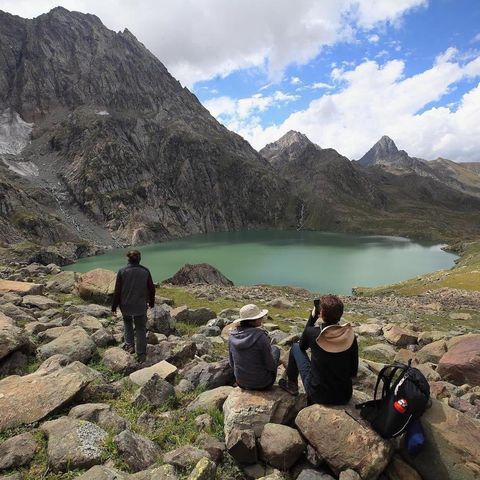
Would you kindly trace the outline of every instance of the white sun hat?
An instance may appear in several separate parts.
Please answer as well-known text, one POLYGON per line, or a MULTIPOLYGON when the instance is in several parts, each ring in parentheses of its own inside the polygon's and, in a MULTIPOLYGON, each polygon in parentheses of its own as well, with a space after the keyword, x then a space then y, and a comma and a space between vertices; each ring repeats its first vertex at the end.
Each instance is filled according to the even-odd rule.
POLYGON ((256 320, 263 317, 268 313, 268 309, 261 309, 254 304, 247 304, 241 308, 239 312, 240 316, 231 323, 237 324, 243 321, 256 320))

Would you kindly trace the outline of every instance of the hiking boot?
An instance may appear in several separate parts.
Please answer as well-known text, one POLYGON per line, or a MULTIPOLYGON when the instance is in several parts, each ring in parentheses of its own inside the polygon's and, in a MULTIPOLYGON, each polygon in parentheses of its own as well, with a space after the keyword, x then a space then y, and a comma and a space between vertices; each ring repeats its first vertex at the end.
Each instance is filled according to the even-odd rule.
POLYGON ((135 352, 135 347, 133 345, 125 343, 122 348, 128 353, 130 354, 134 354, 135 352))
POLYGON ((278 383, 278 384, 281 388, 289 393, 294 396, 298 396, 299 390, 298 385, 292 382, 287 379, 280 379, 278 383))
POLYGON ((145 363, 146 359, 146 354, 137 354, 136 358, 137 362, 141 364, 141 363, 145 363))

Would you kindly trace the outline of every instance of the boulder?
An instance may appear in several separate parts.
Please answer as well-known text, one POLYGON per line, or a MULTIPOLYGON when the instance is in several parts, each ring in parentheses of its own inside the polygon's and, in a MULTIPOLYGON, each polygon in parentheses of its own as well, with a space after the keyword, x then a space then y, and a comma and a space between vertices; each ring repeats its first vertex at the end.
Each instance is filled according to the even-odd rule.
POLYGON ((46 288, 55 292, 64 293, 72 293, 75 286, 77 280, 77 276, 76 272, 70 271, 62 271, 54 276, 46 285, 46 288))
POLYGON ((171 465, 163 465, 158 467, 153 467, 136 473, 128 476, 128 480, 180 480, 176 473, 175 468, 171 465))
POLYGON ((410 466, 402 459, 396 454, 392 459, 384 473, 386 480, 422 480, 422 477, 410 466))
POLYGON ((0 377, 12 375, 23 375, 28 365, 28 359, 27 355, 20 351, 17 351, 0 361, 0 377))
POLYGON ((147 326, 148 330, 156 333, 163 334, 167 336, 174 334, 176 334, 176 319, 171 315, 169 306, 165 304, 155 305, 153 309, 149 309, 147 313, 147 326))
POLYGON ((136 369, 138 365, 134 357, 121 348, 119 347, 113 347, 106 350, 103 355, 103 362, 108 369, 116 373, 120 373, 125 375, 130 373, 136 369))
POLYGON ((89 469, 89 470, 78 477, 75 478, 78 480, 126 480, 132 476, 125 473, 104 465, 96 465, 89 469))
POLYGON ((0 313, 0 361, 15 351, 26 348, 28 345, 28 340, 22 333, 21 329, 15 326, 13 320, 2 313, 0 313))
POLYGON ((264 428, 260 438, 261 455, 266 462, 273 466, 282 470, 287 470, 294 465, 304 451, 306 446, 298 431, 290 427, 283 425, 267 423, 264 428))
POLYGON ((232 368, 231 368, 227 359, 216 362, 209 363, 202 361, 199 362, 195 361, 187 365, 181 370, 180 375, 185 379, 197 386, 201 386, 207 389, 213 389, 219 387, 219 386, 232 385, 235 380, 232 368))
POLYGON ((380 361, 388 362, 392 361, 396 354, 396 350, 392 346, 387 344, 381 343, 369 346, 363 349, 364 354, 371 356, 380 361))
POLYGON ((114 345, 116 342, 115 338, 112 333, 103 328, 102 328, 95 331, 90 337, 95 344, 99 348, 105 348, 114 345))
POLYGON ((77 291, 82 299, 102 304, 106 304, 112 302, 116 279, 116 273, 112 271, 100 268, 97 268, 81 275, 76 284, 77 291))
POLYGON ((94 332, 98 330, 103 329, 102 323, 96 318, 90 315, 80 315, 72 320, 70 326, 83 328, 85 330, 90 332, 94 332))
POLYGON ((383 326, 379 324, 363 324, 356 328, 356 330, 359 335, 366 336, 372 336, 374 337, 382 335, 383 331, 383 326))
POLYGON ((166 453, 163 457, 163 462, 170 464, 180 469, 184 470, 198 463, 203 457, 209 458, 209 454, 205 451, 191 445, 186 445, 166 453))
POLYGON ((414 458, 405 457, 406 461, 417 470, 423 480, 437 480, 441 479, 458 480, 472 480, 480 478, 480 421, 472 418, 436 400, 432 400, 432 407, 426 411, 422 418, 422 423, 426 437, 425 448, 414 458))
POLYGON ((161 341, 156 345, 147 345, 147 355, 145 363, 146 366, 151 366, 164 360, 178 367, 182 366, 188 361, 195 357, 197 350, 196 344, 192 341, 188 340, 180 340, 179 339, 172 341, 161 341))
POLYGON ((137 472, 147 469, 159 459, 161 451, 160 447, 152 441, 128 430, 125 430, 113 438, 113 441, 117 448, 119 453, 132 471, 137 472))
POLYGON ((439 362, 437 371, 443 379, 455 384, 460 385, 467 383, 473 386, 480 386, 480 334, 468 334, 453 339, 448 342, 448 350, 441 358, 439 362))
POLYGON ((24 325, 36 321, 36 318, 31 314, 31 310, 24 307, 22 308, 9 302, 0 305, 0 312, 4 313, 5 315, 9 317, 20 325, 24 325))
POLYGON ((410 330, 400 327, 396 325, 389 324, 383 328, 384 338, 390 343, 396 346, 402 347, 404 346, 417 344, 418 335, 414 332, 410 330))
POLYGON ((216 268, 206 263, 199 264, 186 264, 172 277, 165 280, 166 283, 170 283, 174 285, 205 284, 229 286, 234 286, 233 282, 226 277, 216 268))
POLYGON ((223 405, 224 419, 224 429, 227 441, 231 430, 235 428, 240 430, 251 429, 255 432, 255 437, 260 437, 264 427, 268 423, 273 423, 288 424, 306 404, 306 395, 300 395, 296 397, 289 394, 276 385, 270 389, 262 391, 252 391, 235 388, 230 394, 223 405))
POLYGON ((61 335, 57 338, 46 344, 41 346, 37 349, 37 355, 39 359, 44 360, 54 355, 60 354, 69 357, 71 361, 79 361, 86 364, 96 352, 96 346, 87 333, 81 328, 74 328, 61 335))
POLYGON ((75 362, 65 367, 49 372, 40 368, 35 373, 21 377, 13 376, 0 380, 0 431, 23 424, 33 423, 44 418, 49 414, 70 401, 92 381, 96 378, 89 368, 78 362, 75 362))
POLYGON ((353 470, 349 469, 340 473, 339 478, 339 480, 362 480, 359 474, 353 470))
POLYGON ((70 411, 68 416, 71 418, 79 419, 95 423, 105 430, 119 433, 127 428, 127 422, 122 417, 112 410, 110 405, 102 403, 88 403, 75 406, 70 411))
POLYGON ((213 390, 208 390, 202 393, 194 400, 187 406, 187 410, 190 411, 201 409, 207 410, 211 408, 215 408, 221 410, 225 401, 230 394, 235 389, 230 386, 222 386, 212 389, 213 390))
POLYGON ((177 367, 171 364, 163 360, 149 367, 138 370, 134 372, 129 375, 130 380, 135 384, 139 386, 143 386, 156 374, 161 378, 167 381, 173 379, 177 371, 177 367))
POLYGON ((225 443, 220 441, 213 437, 205 433, 201 433, 195 440, 195 445, 201 449, 207 451, 211 459, 216 462, 220 462, 223 456, 224 451, 226 447, 225 443))
POLYGON ((325 473, 317 471, 318 470, 308 469, 304 469, 297 478, 297 480, 335 480, 331 476, 325 473))
POLYGON ((5 293, 12 293, 17 294, 21 296, 28 295, 40 295, 43 290, 43 285, 34 283, 19 281, 13 281, 0 279, 0 294, 5 293))
POLYGON ((267 305, 275 308, 284 309, 292 308, 295 306, 294 302, 293 302, 289 300, 284 297, 279 297, 267 302, 267 305))
POLYGON ((62 417, 58 419, 46 422, 41 426, 41 430, 47 433, 48 437, 48 445, 47 450, 49 463, 54 470, 59 471, 65 471, 72 468, 89 468, 96 464, 102 463, 102 448, 104 440, 107 438, 107 433, 102 429, 96 425, 90 422, 66 417, 62 417))
POLYGON ((58 302, 45 296, 39 295, 25 295, 22 300, 22 305, 28 307, 33 307, 37 308, 41 310, 47 310, 52 308, 56 308, 60 306, 58 302))
POLYGON ((200 459, 193 470, 188 477, 187 480, 211 480, 215 478, 216 472, 217 467, 215 463, 208 458, 204 457, 204 458, 200 459))
POLYGON ((230 432, 227 439, 226 447, 230 455, 240 464, 247 465, 256 464, 258 457, 256 445, 256 438, 255 431, 251 429, 245 429, 233 428, 230 432))
POLYGON ((110 316, 112 312, 110 308, 106 306, 95 304, 90 304, 86 305, 83 304, 79 305, 72 305, 69 309, 70 312, 73 313, 89 315, 93 316, 97 318, 105 318, 110 316))
POLYGON ((393 452, 391 444, 383 439, 364 422, 360 420, 358 412, 354 407, 354 401, 348 405, 339 407, 330 407, 316 404, 301 410, 294 421, 302 434, 329 466, 338 475, 342 470, 352 469, 359 473, 363 480, 375 480, 386 467, 393 452))
POLYGON ((37 445, 34 436, 28 432, 17 435, 7 440, 0 444, 0 471, 7 469, 20 467, 29 463, 33 458, 37 449, 37 445))
POLYGON ((446 352, 446 344, 444 340, 438 340, 425 345, 416 353, 416 358, 420 363, 424 363, 429 362, 437 364, 446 352))
POLYGON ((182 322, 193 325, 200 326, 205 325, 208 321, 217 317, 216 313, 212 310, 204 307, 196 309, 191 309, 187 308, 179 311, 175 314, 176 321, 182 322))
POLYGON ((143 386, 139 388, 132 398, 132 404, 138 406, 145 404, 153 407, 157 407, 161 405, 170 397, 175 395, 174 388, 172 385, 155 373, 143 386))
POLYGON ((422 332, 418 335, 418 339, 417 340, 419 345, 422 346, 426 345, 433 342, 440 340, 445 340, 446 338, 446 333, 441 331, 425 331, 427 332, 422 332))

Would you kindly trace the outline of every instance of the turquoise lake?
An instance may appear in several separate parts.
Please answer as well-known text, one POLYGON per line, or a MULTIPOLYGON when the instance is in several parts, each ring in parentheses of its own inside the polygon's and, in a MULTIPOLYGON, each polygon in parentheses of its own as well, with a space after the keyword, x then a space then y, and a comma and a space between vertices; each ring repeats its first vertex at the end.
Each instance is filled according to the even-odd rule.
MULTIPOLYGON (((186 263, 209 263, 217 268, 237 285, 265 284, 301 286, 314 292, 348 294, 354 286, 376 286, 401 281, 420 274, 453 266, 456 255, 442 251, 441 246, 418 242, 398 237, 352 235, 320 232, 271 231, 247 231, 243 232, 225 232, 191 236, 186 238, 139 247, 142 254, 142 263, 149 268, 155 281, 161 281, 171 276, 186 263)), ((125 254, 127 249, 110 250, 105 254, 80 260, 64 269, 84 272, 99 267, 116 270, 126 263, 125 254)))

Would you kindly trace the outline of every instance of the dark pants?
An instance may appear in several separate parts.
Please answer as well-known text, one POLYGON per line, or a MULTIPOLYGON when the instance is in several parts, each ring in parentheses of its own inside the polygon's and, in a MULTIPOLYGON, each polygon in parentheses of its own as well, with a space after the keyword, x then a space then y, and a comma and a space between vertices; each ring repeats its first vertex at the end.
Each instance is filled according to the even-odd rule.
POLYGON ((286 372, 289 380, 297 385, 298 382, 299 373, 306 392, 310 398, 311 388, 310 390, 311 367, 311 362, 306 352, 300 349, 299 343, 294 343, 290 350, 288 364, 286 372))
POLYGON ((125 344, 133 346, 135 340, 135 350, 138 355, 145 355, 146 353, 147 340, 146 339, 146 330, 147 318, 146 314, 142 315, 123 315, 124 329, 124 334, 125 344))

